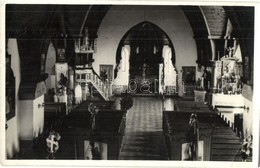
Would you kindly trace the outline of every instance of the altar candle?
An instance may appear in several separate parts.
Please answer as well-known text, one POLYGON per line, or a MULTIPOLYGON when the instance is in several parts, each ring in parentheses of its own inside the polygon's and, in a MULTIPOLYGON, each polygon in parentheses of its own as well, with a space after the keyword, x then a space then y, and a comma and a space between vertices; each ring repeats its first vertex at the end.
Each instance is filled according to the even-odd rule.
POLYGON ((237 39, 233 38, 234 42, 233 47, 235 51, 236 45, 236 40, 237 39))

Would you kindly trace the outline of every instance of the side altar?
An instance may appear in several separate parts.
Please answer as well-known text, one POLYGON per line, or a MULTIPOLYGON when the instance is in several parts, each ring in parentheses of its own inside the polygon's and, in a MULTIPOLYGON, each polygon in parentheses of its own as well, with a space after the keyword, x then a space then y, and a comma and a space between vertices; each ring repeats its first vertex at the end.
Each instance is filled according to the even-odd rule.
POLYGON ((241 78, 242 72, 242 66, 241 62, 238 62, 238 59, 234 57, 223 57, 220 61, 215 61, 213 67, 214 73, 214 77, 213 81, 214 85, 213 89, 211 106, 215 109, 215 106, 220 106, 239 107, 243 107, 242 86, 241 78))

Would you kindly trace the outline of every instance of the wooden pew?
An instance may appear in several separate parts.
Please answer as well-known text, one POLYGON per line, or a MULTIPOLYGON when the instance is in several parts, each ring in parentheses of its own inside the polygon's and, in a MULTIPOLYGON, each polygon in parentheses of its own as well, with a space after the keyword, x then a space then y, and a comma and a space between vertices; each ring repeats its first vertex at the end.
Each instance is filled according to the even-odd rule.
POLYGON ((66 105, 67 104, 63 103, 45 102, 44 109, 44 126, 46 131, 50 130, 52 128, 62 124, 63 118, 66 114, 66 105))
MULTIPOLYGON (((199 139, 204 141, 204 160, 216 160, 223 159, 223 161, 230 161, 236 155, 240 145, 241 141, 235 134, 232 130, 220 117, 217 113, 211 112, 197 112, 196 114, 198 118, 199 134, 199 139), (230 150, 228 153, 227 151, 224 157, 223 152, 217 153, 221 150, 224 150, 224 147, 228 145, 232 146, 226 150, 230 150)), ((190 127, 189 122, 190 115, 195 112, 185 111, 163 111, 163 129, 167 146, 169 151, 169 160, 181 160, 182 146, 183 143, 188 143, 188 137, 190 127)))
POLYGON ((90 103, 92 103, 100 109, 111 109, 113 104, 114 104, 114 101, 99 101, 89 100, 87 101, 83 101, 78 107, 78 109, 87 109, 90 103))
POLYGON ((175 111, 179 111, 194 112, 209 112, 211 111, 209 107, 203 103, 202 102, 186 101, 175 101, 174 103, 175 111))
MULTIPOLYGON (((113 160, 118 159, 124 133, 125 129, 125 119, 126 111, 118 110, 102 109, 97 113, 96 118, 96 124, 95 135, 91 138, 96 142, 107 144, 107 160, 113 160)), ((82 109, 82 106, 80 106, 73 110, 69 115, 65 117, 64 125, 64 129, 63 133, 65 133, 65 137, 74 136, 76 137, 77 145, 76 150, 77 159, 84 159, 84 142, 87 143, 90 141, 91 137, 90 130, 91 132, 91 124, 90 122, 91 116, 86 108, 82 109), (71 134, 70 135, 66 135, 67 130, 74 130, 75 135, 71 134)))

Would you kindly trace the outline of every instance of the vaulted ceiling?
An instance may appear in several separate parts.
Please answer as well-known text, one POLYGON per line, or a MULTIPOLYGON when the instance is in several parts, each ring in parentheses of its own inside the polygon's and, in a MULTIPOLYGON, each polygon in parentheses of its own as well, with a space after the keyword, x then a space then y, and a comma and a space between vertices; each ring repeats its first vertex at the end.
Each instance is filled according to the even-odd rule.
MULTIPOLYGON (((100 25, 104 17, 111 6, 109 5, 26 5, 15 5, 6 5, 6 38, 17 38, 22 47, 19 47, 20 56, 22 59, 23 67, 25 67, 33 61, 36 68, 40 63, 40 54, 46 52, 46 45, 44 45, 44 40, 47 44, 52 38, 59 38, 64 35, 71 40, 83 33, 84 27, 88 28, 90 37, 97 38, 97 33, 100 25), (35 41, 24 45, 24 39, 29 39, 27 38, 36 40, 35 41), (32 52, 27 52, 35 49, 39 50, 32 52)), ((214 39, 218 42, 222 43, 226 32, 227 23, 227 19, 229 19, 233 26, 233 36, 240 38, 241 50, 242 54, 253 58, 254 26, 254 7, 224 6, 180 6, 187 18, 193 31, 197 46, 198 54, 198 62, 207 64, 212 56, 211 44, 209 39, 214 39), (199 52, 203 50, 203 54, 199 52)), ((26 73, 31 73, 31 76, 37 76, 36 72, 31 72, 25 69, 26 73)), ((73 41, 70 46, 73 53, 73 41)))

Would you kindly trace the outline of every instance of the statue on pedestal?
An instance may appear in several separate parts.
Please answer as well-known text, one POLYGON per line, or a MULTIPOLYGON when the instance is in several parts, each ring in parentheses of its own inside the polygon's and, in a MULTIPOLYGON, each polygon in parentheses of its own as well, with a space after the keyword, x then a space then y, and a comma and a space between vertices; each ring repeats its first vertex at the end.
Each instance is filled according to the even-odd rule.
POLYGON ((211 73, 208 71, 206 67, 205 66, 204 72, 202 76, 203 87, 207 92, 210 86, 211 77, 211 73))

